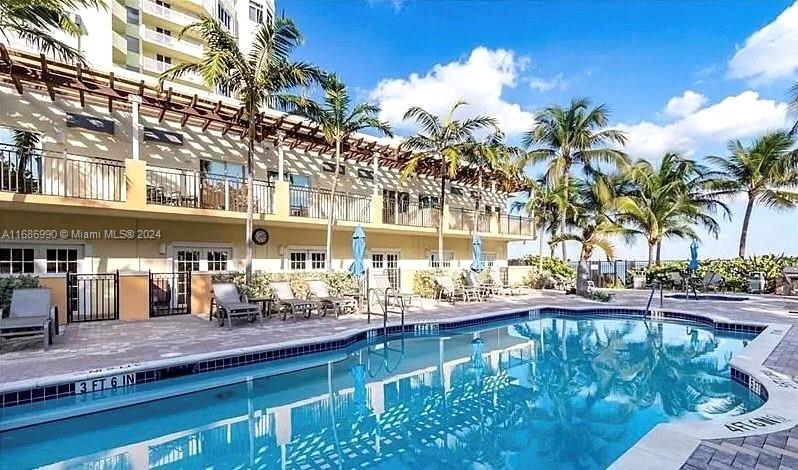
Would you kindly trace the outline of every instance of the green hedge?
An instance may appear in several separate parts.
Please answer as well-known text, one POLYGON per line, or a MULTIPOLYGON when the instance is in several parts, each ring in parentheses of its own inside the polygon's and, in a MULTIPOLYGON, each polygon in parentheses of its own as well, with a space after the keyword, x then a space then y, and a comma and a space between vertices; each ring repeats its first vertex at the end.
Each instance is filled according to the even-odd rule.
MULTIPOLYGON (((765 293, 774 293, 782 278, 782 269, 787 266, 798 266, 798 257, 793 257, 772 254, 758 257, 708 260, 700 261, 697 273, 701 278, 709 271, 714 271, 721 275, 725 281, 728 289, 736 291, 747 291, 747 275, 752 272, 763 272, 766 280, 765 293)), ((665 286, 673 287, 668 272, 679 272, 684 278, 688 273, 688 261, 670 261, 645 269, 633 271, 633 273, 644 273, 649 284, 656 280, 661 281, 665 286)), ((631 276, 627 276, 628 282, 631 283, 631 276)))
POLYGON ((0 277, 0 309, 4 309, 10 305, 11 301, 12 291, 19 288, 35 288, 39 287, 39 281, 38 277, 23 275, 22 276, 0 277))
POLYGON ((245 282, 245 274, 240 272, 217 274, 212 277, 213 282, 233 282, 238 288, 240 293, 253 297, 267 297, 273 295, 269 283, 275 281, 288 281, 295 295, 299 298, 307 298, 309 294, 307 280, 325 280, 330 288, 330 293, 333 297, 357 291, 359 281, 350 273, 345 271, 319 272, 309 271, 306 272, 276 273, 254 272, 248 286, 245 282))
MULTIPOLYGON (((412 293, 424 298, 438 298, 438 286, 434 276, 441 275, 447 275, 451 277, 455 285, 459 287, 464 285, 464 276, 465 270, 461 269, 451 270, 429 269, 425 269, 414 272, 412 293)), ((477 282, 483 283, 487 283, 491 282, 490 267, 482 271, 476 275, 477 282)))
POLYGON ((529 255, 522 260, 522 264, 532 268, 523 278, 522 283, 524 286, 536 289, 552 289, 567 283, 571 283, 575 278, 576 273, 569 263, 560 259, 547 257, 543 257, 542 264, 543 270, 539 271, 540 261, 540 257, 529 255))

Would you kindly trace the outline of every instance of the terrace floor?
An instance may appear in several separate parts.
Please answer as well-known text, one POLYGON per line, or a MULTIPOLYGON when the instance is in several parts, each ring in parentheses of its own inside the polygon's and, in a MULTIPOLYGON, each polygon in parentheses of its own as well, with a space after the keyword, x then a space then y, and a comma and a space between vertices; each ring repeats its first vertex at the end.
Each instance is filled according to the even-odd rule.
MULTIPOLYGON (((218 352, 252 346, 275 347, 282 343, 318 340, 366 325, 365 315, 346 316, 336 319, 331 317, 284 321, 276 317, 261 323, 236 322, 231 331, 194 314, 153 319, 142 322, 124 322, 120 321, 69 324, 48 351, 42 351, 39 340, 9 342, 0 347, 0 388, 13 382, 146 362, 178 359, 183 356, 218 352)), ((646 291, 618 290, 610 303, 603 304, 551 291, 534 291, 514 297, 498 297, 483 303, 458 303, 454 305, 429 301, 412 308, 406 315, 406 322, 422 322, 492 313, 517 308, 545 306, 573 307, 598 306, 616 306, 645 307, 648 295, 646 291)), ((763 465, 778 462, 773 468, 798 468, 798 442, 795 435, 787 432, 787 438, 763 438, 762 445, 756 446, 746 443, 705 441, 682 468, 754 468, 743 463, 761 459, 763 465), (777 441, 783 445, 768 445, 777 441)), ((798 327, 798 308, 798 299, 772 296, 749 296, 746 302, 712 301, 689 301, 665 298, 663 309, 692 311, 739 321, 785 323, 798 327)), ((798 380, 798 328, 792 328, 765 362, 765 366, 798 380)), ((398 317, 390 317, 390 323, 398 323, 398 317)))

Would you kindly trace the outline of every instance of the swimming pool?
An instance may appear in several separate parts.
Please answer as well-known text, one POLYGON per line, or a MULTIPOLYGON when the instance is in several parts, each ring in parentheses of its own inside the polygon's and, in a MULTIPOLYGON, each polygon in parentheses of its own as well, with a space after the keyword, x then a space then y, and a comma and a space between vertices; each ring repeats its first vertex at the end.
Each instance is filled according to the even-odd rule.
POLYGON ((348 353, 319 366, 156 401, 0 433, 2 468, 30 468, 56 463, 71 468, 352 468, 371 465, 386 468, 439 468, 480 464, 490 467, 527 468, 542 466, 561 468, 604 468, 657 424, 670 421, 697 420, 752 411, 762 400, 730 380, 729 362, 753 336, 722 334, 705 327, 682 323, 660 323, 631 318, 546 317, 447 333, 438 337, 380 340, 352 348, 348 353))

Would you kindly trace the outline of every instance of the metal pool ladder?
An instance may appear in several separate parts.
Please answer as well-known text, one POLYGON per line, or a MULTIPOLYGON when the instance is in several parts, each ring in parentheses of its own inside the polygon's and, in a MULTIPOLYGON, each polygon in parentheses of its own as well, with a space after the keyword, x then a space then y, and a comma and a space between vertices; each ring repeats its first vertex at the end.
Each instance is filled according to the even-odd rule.
POLYGON ((372 314, 383 316, 383 333, 387 334, 387 319, 389 314, 397 314, 401 316, 402 332, 404 329, 405 317, 405 310, 404 301, 395 288, 391 287, 383 289, 374 288, 369 290, 366 297, 367 311, 367 323, 370 323, 372 314), (372 293, 374 298, 381 309, 383 313, 376 312, 372 312, 371 307, 372 293), (398 300, 398 305, 393 305, 397 310, 391 310, 392 305, 388 300, 392 298, 398 300))
POLYGON ((656 290, 659 289, 659 293, 660 307, 661 309, 663 306, 663 291, 662 286, 660 281, 654 281, 652 284, 652 288, 647 304, 645 312, 646 317, 650 312, 650 307, 656 290))

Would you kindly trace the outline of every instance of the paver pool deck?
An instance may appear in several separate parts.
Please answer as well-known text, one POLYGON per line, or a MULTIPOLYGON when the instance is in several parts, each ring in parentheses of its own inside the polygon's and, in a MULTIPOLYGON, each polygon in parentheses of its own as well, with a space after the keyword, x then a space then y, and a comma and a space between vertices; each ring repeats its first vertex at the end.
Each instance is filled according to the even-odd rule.
MULTIPOLYGON (((39 343, 10 342, 0 349, 0 388, 15 382, 155 361, 178 360, 182 357, 256 346, 270 347, 289 342, 316 341, 366 326, 365 315, 336 318, 284 320, 275 317, 262 323, 236 323, 231 332, 207 320, 207 316, 183 315, 138 322, 120 322, 76 323, 65 326, 55 344, 46 352, 35 346, 39 343)), ((798 381, 798 312, 798 299, 772 296, 748 296, 749 300, 742 302, 664 299, 663 310, 681 310, 742 322, 791 325, 792 327, 765 360, 763 366, 798 381)), ((705 440, 683 464, 684 469, 755 468, 788 468, 798 470, 798 428, 765 435, 759 438, 705 440)), ((471 304, 461 303, 454 305, 424 301, 425 306, 412 308, 406 315, 405 321, 409 323, 448 320, 468 316, 490 315, 498 311, 546 306, 567 307, 623 307, 644 308, 648 297, 648 291, 619 290, 610 303, 599 303, 551 291, 533 291, 526 295, 496 298, 488 302, 471 304)), ((381 324, 382 319, 372 317, 372 326, 381 324)), ((398 323, 398 317, 390 317, 389 325, 398 323)))

